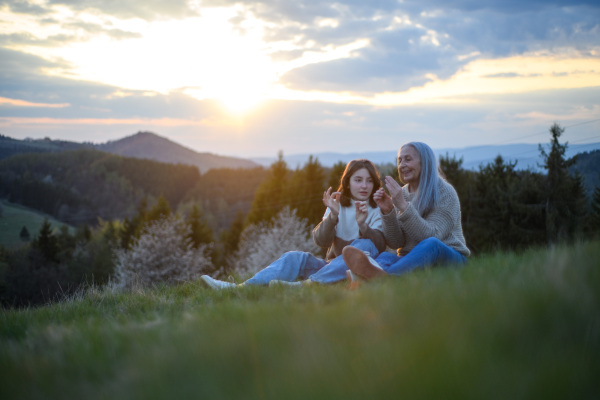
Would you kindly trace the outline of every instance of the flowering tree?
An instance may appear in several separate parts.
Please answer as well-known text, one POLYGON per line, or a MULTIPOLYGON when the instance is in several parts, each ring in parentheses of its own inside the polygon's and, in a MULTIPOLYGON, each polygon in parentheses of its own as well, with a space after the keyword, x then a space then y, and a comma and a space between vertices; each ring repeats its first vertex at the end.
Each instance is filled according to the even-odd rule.
POLYGON ((211 245, 202 244, 194 249, 190 237, 190 227, 178 217, 172 216, 150 223, 143 231, 139 237, 128 250, 121 249, 116 252, 116 277, 115 287, 129 289, 139 286, 146 286, 161 282, 179 282, 191 280, 200 276, 202 271, 211 267, 211 260, 207 253, 211 245))
POLYGON ((298 218, 295 211, 286 206, 274 219, 271 223, 261 222, 255 225, 250 225, 242 232, 238 249, 229 260, 229 265, 233 266, 233 271, 242 275, 252 275, 265 267, 277 259, 285 252, 294 250, 310 252, 316 255, 319 250, 310 237, 310 229, 307 224, 306 220, 298 218))

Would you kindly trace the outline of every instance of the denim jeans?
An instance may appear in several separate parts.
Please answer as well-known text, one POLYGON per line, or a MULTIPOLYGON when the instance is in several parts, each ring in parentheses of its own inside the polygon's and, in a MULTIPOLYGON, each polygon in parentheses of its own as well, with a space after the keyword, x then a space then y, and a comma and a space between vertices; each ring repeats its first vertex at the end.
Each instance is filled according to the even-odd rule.
MULTIPOLYGON (((244 284, 257 285, 266 285, 273 280, 293 281, 311 279, 311 281, 323 284, 327 284, 346 279, 346 271, 348 269, 341 255, 328 262, 307 252, 295 251, 291 251, 284 254, 277 260, 257 273, 251 278, 244 282, 244 284)), ((351 245, 371 254, 372 257, 376 257, 380 253, 370 239, 355 239, 351 245)))
POLYGON ((431 237, 422 241, 418 244, 407 254, 400 257, 394 254, 387 252, 381 253, 376 259, 377 263, 390 275, 401 275, 417 269, 435 265, 446 264, 465 264, 467 260, 466 257, 454 249, 448 246, 436 238, 431 237))

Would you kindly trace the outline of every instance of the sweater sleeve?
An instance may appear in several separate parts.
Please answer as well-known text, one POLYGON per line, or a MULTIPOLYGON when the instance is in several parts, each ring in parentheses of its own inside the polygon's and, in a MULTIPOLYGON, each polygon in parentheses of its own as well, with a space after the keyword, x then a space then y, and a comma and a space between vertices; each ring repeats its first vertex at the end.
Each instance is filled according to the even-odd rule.
POLYGON ((326 214, 321 222, 313 229, 312 234, 313 240, 316 245, 322 248, 328 248, 333 244, 336 234, 335 228, 338 222, 338 218, 333 216, 331 212, 326 212, 326 214))
POLYGON ((412 242, 419 242, 430 237, 434 237, 443 241, 450 236, 455 224, 455 215, 460 215, 460 205, 458 201, 458 197, 453 190, 446 190, 443 194, 439 205, 424 217, 420 215, 414 206, 410 203, 406 210, 398 215, 398 221, 404 228, 406 234, 410 236, 412 242))
POLYGON ((382 214, 383 227, 383 231, 386 243, 391 248, 396 249, 404 247, 405 240, 404 235, 400 226, 401 224, 399 220, 399 211, 394 207, 390 213, 386 214, 382 214))

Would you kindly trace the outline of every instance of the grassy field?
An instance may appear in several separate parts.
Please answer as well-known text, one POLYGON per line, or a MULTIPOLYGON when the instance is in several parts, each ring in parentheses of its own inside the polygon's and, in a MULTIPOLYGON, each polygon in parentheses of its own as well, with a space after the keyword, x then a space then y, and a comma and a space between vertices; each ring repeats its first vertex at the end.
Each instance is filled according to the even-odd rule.
POLYGON ((93 290, 65 302, 35 309, 0 311, 0 399, 339 399, 396 398, 473 399, 594 399, 600 398, 600 242, 592 241, 569 246, 474 257, 464 269, 437 268, 366 284, 352 291, 342 285, 295 288, 247 288, 224 292, 213 292, 194 281, 177 287, 160 287, 127 294, 93 290))
MULTIPOLYGON (((17 204, 13 204, 0 199, 0 204, 2 208, 2 215, 0 218, 0 245, 12 249, 20 246, 24 244, 20 237, 21 230, 25 226, 29 232, 31 239, 38 234, 44 220, 47 217, 54 230, 65 224, 50 217, 17 204)), ((74 233, 73 228, 69 232, 74 233)))

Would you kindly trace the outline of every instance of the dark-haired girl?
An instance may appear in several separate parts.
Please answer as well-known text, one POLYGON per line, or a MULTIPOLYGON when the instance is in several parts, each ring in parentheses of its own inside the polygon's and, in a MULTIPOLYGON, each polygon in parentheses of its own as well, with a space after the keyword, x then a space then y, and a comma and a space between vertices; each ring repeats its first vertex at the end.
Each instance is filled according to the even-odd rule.
POLYGON ((318 246, 328 249, 326 259, 319 258, 308 252, 292 251, 285 253, 277 260, 240 285, 228 282, 216 280, 206 275, 202 275, 203 282, 214 289, 223 289, 232 288, 242 285, 266 285, 272 282, 285 283, 297 285, 315 282, 323 285, 346 279, 347 267, 342 257, 342 250, 346 245, 351 245, 375 257, 386 248, 382 228, 381 214, 372 196, 381 186, 378 170, 370 160, 362 159, 348 162, 342 177, 338 191, 334 193, 330 187, 323 195, 323 202, 327 209, 321 222, 313 229, 312 236, 314 241, 318 246))

